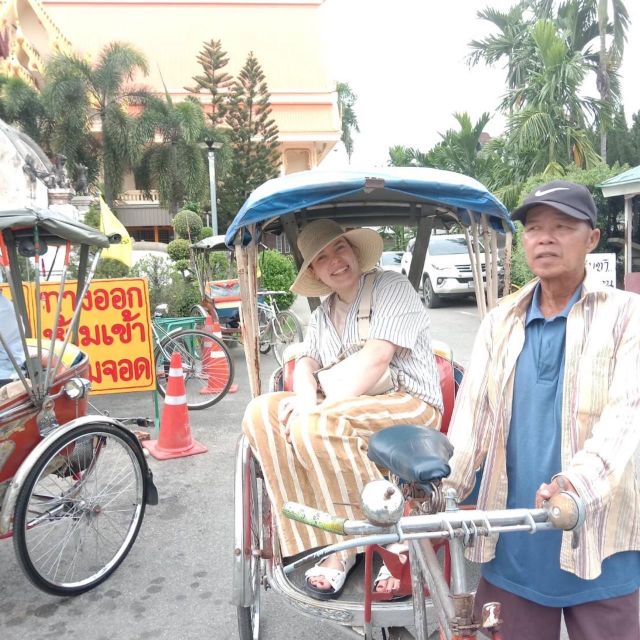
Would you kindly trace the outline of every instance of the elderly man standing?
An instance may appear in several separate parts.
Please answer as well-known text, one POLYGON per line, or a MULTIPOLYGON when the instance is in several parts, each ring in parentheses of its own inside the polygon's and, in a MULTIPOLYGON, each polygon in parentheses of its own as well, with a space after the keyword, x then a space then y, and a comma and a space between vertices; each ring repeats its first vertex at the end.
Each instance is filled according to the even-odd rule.
POLYGON ((600 286, 585 273, 585 256, 596 247, 601 232, 596 228, 596 206, 587 188, 565 181, 554 181, 536 189, 511 216, 524 224, 523 244, 527 262, 537 278, 493 310, 482 322, 448 433, 455 449, 448 481, 463 498, 473 489, 476 470, 485 465, 478 500, 479 508, 493 509, 537 506, 564 488, 578 494, 586 504, 586 519, 579 538, 555 530, 531 535, 518 533, 479 539, 469 558, 483 564, 476 602, 500 601, 503 605, 503 638, 558 640, 562 613, 571 640, 638 640, 640 636, 639 608, 640 564, 640 504, 634 460, 640 439, 640 296, 600 286))

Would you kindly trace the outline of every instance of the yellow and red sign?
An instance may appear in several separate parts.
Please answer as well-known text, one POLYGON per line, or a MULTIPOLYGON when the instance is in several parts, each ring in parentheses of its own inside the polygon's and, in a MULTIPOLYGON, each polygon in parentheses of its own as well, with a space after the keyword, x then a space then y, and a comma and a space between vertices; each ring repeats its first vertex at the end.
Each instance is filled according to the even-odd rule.
MULTIPOLYGON (((78 347, 89 355, 92 395, 155 390, 155 375, 153 353, 154 342, 151 324, 147 281, 140 278, 93 280, 83 301, 78 332, 78 347)), ((57 305, 60 290, 59 283, 42 282, 40 288, 43 346, 51 339, 55 326, 57 305)), ((76 301, 76 281, 70 281, 65 284, 56 339, 63 340, 71 322, 76 301)), ((34 284, 28 283, 26 296, 28 311, 32 332, 35 333, 35 301, 34 284)))

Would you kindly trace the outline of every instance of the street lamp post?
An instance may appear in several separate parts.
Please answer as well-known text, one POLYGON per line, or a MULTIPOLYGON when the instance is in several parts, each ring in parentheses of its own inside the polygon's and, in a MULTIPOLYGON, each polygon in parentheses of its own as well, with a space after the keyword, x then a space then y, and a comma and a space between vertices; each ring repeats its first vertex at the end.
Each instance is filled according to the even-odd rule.
POLYGON ((215 167, 215 158, 214 151, 221 148, 222 144, 214 141, 210 138, 206 138, 205 141, 208 151, 207 153, 208 159, 210 190, 211 214, 211 225, 214 236, 218 235, 217 206, 215 167))

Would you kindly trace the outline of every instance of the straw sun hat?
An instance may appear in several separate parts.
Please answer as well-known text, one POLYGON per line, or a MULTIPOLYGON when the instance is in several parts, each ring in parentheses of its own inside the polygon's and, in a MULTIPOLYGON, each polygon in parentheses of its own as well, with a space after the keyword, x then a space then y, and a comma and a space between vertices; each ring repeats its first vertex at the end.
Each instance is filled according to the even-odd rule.
POLYGON ((328 219, 321 219, 312 222, 305 226, 298 237, 298 247, 304 260, 297 277, 290 289, 294 293, 308 297, 326 295, 333 291, 322 282, 316 279, 314 275, 309 269, 311 263, 324 248, 341 236, 346 238, 353 248, 362 272, 367 272, 375 267, 383 251, 383 241, 379 234, 372 229, 362 228, 346 231, 337 223, 328 219))

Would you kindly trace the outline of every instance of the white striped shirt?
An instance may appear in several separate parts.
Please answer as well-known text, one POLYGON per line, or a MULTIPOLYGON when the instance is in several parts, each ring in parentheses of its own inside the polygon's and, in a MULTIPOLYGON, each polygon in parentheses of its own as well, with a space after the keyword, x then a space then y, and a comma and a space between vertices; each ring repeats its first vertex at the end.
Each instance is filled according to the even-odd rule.
MULTIPOLYGON (((435 359, 432 350, 430 334, 430 320, 422 301, 405 276, 392 271, 382 271, 377 276, 372 293, 372 311, 369 338, 383 340, 393 343, 397 347, 390 363, 390 367, 397 390, 405 391, 442 411, 443 405, 435 359)), ((336 294, 329 295, 311 316, 303 348, 298 357, 310 356, 323 366, 333 364, 344 351, 355 351, 360 343, 357 319, 358 309, 364 280, 361 276, 357 294, 348 311, 343 334, 339 336, 330 318, 330 309, 336 294)))

